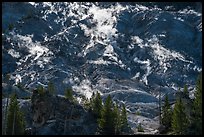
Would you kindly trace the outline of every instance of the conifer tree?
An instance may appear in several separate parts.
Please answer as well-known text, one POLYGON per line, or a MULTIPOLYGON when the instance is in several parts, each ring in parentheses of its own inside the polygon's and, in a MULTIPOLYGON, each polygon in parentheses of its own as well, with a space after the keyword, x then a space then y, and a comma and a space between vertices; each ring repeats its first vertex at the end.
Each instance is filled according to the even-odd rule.
POLYGON ((185 110, 184 105, 180 97, 178 100, 177 98, 175 105, 173 113, 172 122, 172 129, 174 133, 174 134, 181 135, 182 135, 186 133, 186 130, 188 126, 188 119, 185 113, 185 110))
POLYGON ((117 135, 121 133, 121 117, 120 112, 118 108, 118 106, 116 103, 114 106, 114 111, 113 109, 114 113, 113 111, 114 115, 114 120, 115 134, 117 135))
POLYGON ((187 85, 184 85, 184 90, 183 88, 184 96, 187 98, 189 98, 189 94, 188 90, 187 85))
POLYGON ((106 100, 103 108, 102 111, 101 119, 99 121, 99 132, 102 134, 107 135, 111 135, 115 134, 114 119, 113 107, 113 103, 110 95, 109 95, 106 100))
POLYGON ((193 129, 190 129, 191 134, 201 135, 202 133, 202 75, 200 75, 197 80, 196 85, 196 90, 194 95, 195 97, 193 104, 193 112, 191 120, 192 120, 191 127, 193 129))
POLYGON ((127 131, 129 127, 128 128, 127 114, 126 109, 124 103, 122 106, 121 116, 120 121, 121 119, 121 132, 127 132, 127 131))
POLYGON ((10 99, 9 108, 7 120, 8 121, 7 123, 7 127, 6 131, 7 135, 23 135, 25 132, 25 121, 23 115, 23 114, 19 109, 18 103, 17 100, 17 96, 16 94, 12 94, 10 99))
POLYGON ((169 102, 168 97, 168 95, 166 95, 165 98, 164 107, 163 105, 162 112, 163 112, 162 119, 162 124, 167 128, 165 129, 169 129, 171 126, 172 113, 169 102))
MULTIPOLYGON (((7 128, 7 116, 8 116, 9 97, 8 97, 9 96, 8 93, 6 94, 6 105, 5 105, 5 110, 4 110, 5 112, 4 112, 4 119, 2 119, 2 135, 6 135, 6 128, 7 128)), ((3 109, 3 108, 2 108, 3 109)), ((3 112, 3 111, 2 112, 3 112)), ((3 113, 2 113, 3 114, 3 113)))
POLYGON ((97 92, 95 97, 93 99, 93 113, 97 118, 101 118, 101 112, 103 107, 102 103, 102 99, 101 98, 100 93, 97 92))

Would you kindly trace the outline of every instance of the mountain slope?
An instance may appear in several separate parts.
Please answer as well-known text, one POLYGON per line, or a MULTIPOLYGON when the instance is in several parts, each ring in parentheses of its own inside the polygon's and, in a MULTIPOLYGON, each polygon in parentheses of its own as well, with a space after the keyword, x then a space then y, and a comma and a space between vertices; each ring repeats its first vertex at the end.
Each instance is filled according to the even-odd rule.
MULTIPOLYGON (((125 103, 128 109, 129 115, 129 121, 133 127, 137 125, 135 112, 140 112, 144 118, 152 120, 158 126, 158 120, 155 120, 158 115, 157 106, 158 108, 158 94, 161 90, 162 96, 167 93, 174 99, 174 95, 177 91, 178 87, 183 87, 184 84, 193 85, 198 73, 202 70, 202 13, 202 6, 196 5, 193 8, 188 5, 181 8, 175 4, 168 6, 164 5, 154 6, 142 3, 84 3, 53 3, 49 2, 35 3, 32 2, 28 3, 3 3, 2 8, 3 29, 2 36, 2 48, 3 58, 2 62, 3 80, 6 73, 10 73, 13 84, 20 82, 26 88, 32 89, 38 85, 47 86, 48 81, 53 81, 57 89, 58 94, 64 94, 65 87, 72 87, 76 95, 84 95, 88 98, 98 89, 104 100, 108 94, 112 95, 114 100, 120 104, 125 103)), ((150 128, 156 128, 156 125, 150 128)), ((189 90, 193 90, 193 86, 189 90)))

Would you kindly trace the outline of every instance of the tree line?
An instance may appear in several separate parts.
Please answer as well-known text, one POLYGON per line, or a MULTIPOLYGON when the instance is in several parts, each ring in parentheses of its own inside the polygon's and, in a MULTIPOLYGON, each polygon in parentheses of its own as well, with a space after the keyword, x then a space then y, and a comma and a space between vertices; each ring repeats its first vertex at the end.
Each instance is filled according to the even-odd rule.
MULTIPOLYGON (((4 111, 5 115, 4 116, 4 125, 2 125, 2 134, 5 135, 21 135, 25 134, 25 120, 23 112, 21 112, 19 107, 17 99, 17 95, 14 93, 10 95, 8 110, 7 109, 7 105, 6 108, 4 111)), ((7 100, 8 102, 8 97, 7 100)))
POLYGON ((173 108, 172 109, 169 103, 168 96, 166 95, 164 103, 164 105, 162 108, 162 124, 165 128, 164 133, 167 134, 167 133, 179 135, 201 135, 202 133, 202 73, 201 73, 198 78, 196 84, 195 92, 194 95, 194 99, 189 99, 189 94, 188 87, 185 85, 182 92, 179 89, 178 93, 183 93, 176 97, 177 98, 173 108))
MULTIPOLYGON (((166 95, 163 107, 162 108, 161 124, 165 127, 164 134, 172 134, 181 135, 185 134, 196 135, 202 135, 202 72, 198 78, 196 84, 194 96, 194 99, 190 99, 189 96, 188 88, 185 84, 183 92, 181 92, 179 88, 178 94, 179 93, 183 93, 177 96, 176 102, 173 108, 169 102, 168 95, 166 95)), ((120 110, 118 105, 112 101, 110 94, 103 103, 100 93, 96 92, 95 95, 94 91, 90 100, 86 99, 85 106, 94 116, 97 120, 98 125, 97 130, 98 134, 113 135, 124 134, 128 134, 130 131, 130 126, 128 125, 126 109, 124 103, 120 110)), ((4 117, 3 121, 4 125, 2 125, 2 134, 13 135, 19 135, 26 134, 25 129, 25 121, 24 114, 20 110, 17 99, 17 95, 14 93, 10 95, 9 104, 4 111, 4 117)), ((41 85, 37 89, 38 93, 43 95, 46 91, 54 95, 56 91, 52 82, 49 82, 47 90, 45 90, 41 85)), ((73 93, 72 89, 65 89, 65 97, 72 101, 76 101, 73 97, 73 93)), ((142 130, 140 125, 140 129, 142 130)), ((8 98, 7 103, 8 105, 8 98)))
POLYGON ((110 95, 109 94, 104 103, 103 102, 102 100, 99 92, 94 93, 94 91, 89 101, 86 102, 86 108, 90 111, 91 111, 95 118, 97 118, 98 127, 97 128, 97 132, 98 134, 107 135, 114 135, 125 134, 129 132, 130 130, 127 119, 127 114, 126 109, 124 104, 122 105, 122 109, 120 110, 118 105, 115 103, 113 101, 110 95))

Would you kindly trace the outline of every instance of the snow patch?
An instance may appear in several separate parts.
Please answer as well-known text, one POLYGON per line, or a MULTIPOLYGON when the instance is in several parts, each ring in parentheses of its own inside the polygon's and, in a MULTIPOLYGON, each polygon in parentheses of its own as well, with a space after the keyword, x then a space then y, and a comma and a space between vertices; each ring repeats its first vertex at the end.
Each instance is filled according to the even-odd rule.
POLYGON ((130 79, 134 79, 132 80, 139 78, 140 74, 140 72, 137 72, 135 76, 130 79))
POLYGON ((146 68, 146 74, 144 74, 141 81, 142 81, 147 85, 148 85, 148 81, 147 78, 150 74, 151 73, 151 69, 150 65, 151 63, 149 59, 142 61, 137 58, 139 57, 135 57, 134 60, 134 62, 142 64, 146 65, 144 66, 146 67, 142 66, 140 67, 145 68, 146 68))
POLYGON ((9 53, 12 57, 16 58, 19 58, 20 56, 19 52, 17 52, 13 49, 9 49, 8 51, 8 55, 9 53))
POLYGON ((75 85, 72 87, 74 91, 75 91, 82 94, 87 98, 90 99, 92 95, 93 91, 93 90, 91 86, 91 82, 87 79, 86 79, 82 81, 79 86, 75 85))
POLYGON ((110 62, 108 61, 106 61, 101 58, 98 58, 100 59, 93 61, 95 60, 88 60, 87 62, 91 64, 96 64, 101 65, 99 64, 106 65, 110 64, 110 62))
POLYGON ((184 9, 179 11, 178 12, 178 13, 183 14, 192 14, 198 16, 202 16, 202 14, 191 9, 192 10, 184 9))
POLYGON ((22 82, 21 76, 18 74, 15 76, 15 85, 17 85, 17 84, 22 82))

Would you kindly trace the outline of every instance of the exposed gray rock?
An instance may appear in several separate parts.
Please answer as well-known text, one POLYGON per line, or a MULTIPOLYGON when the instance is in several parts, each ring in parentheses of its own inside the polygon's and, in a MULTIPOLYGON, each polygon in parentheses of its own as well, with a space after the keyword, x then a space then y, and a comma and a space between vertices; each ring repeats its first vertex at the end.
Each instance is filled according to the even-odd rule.
POLYGON ((20 98, 27 98, 31 97, 32 92, 31 94, 28 90, 21 88, 19 88, 19 87, 4 83, 2 83, 2 89, 3 93, 2 91, 3 96, 6 96, 7 97, 13 93, 16 93, 19 99, 20 98))
MULTIPOLYGON (((3 2, 2 6, 2 66, 3 77, 9 72, 13 78, 11 81, 11 85, 16 83, 18 75, 20 77, 23 87, 32 89, 40 84, 46 87, 49 81, 53 81, 58 94, 64 95, 64 90, 68 87, 75 89, 74 95, 80 97, 81 94, 89 98, 93 92, 100 91, 103 101, 110 94, 113 98, 115 102, 126 105, 129 115, 133 114, 137 111, 141 111, 141 114, 147 118, 153 118, 158 116, 158 112, 152 108, 158 108, 158 96, 161 91, 162 98, 167 93, 172 101, 175 99, 175 94, 179 87, 183 87, 184 84, 195 86, 195 81, 202 68, 202 3, 139 3, 135 2, 119 3, 114 3, 110 2, 104 3, 91 3, 87 2, 71 3, 56 2, 52 3, 9 3, 3 2)), ((30 94, 19 89, 14 86, 7 86, 3 84, 3 93, 15 90, 21 98, 30 94)), ((50 116, 40 117, 41 125, 46 123, 50 116)), ((43 100, 41 103, 50 107, 53 105, 43 100)), ((63 108, 57 108, 61 117, 60 112, 67 113, 63 108)), ((47 96, 50 100, 58 100, 58 97, 54 98, 47 96)), ((52 109, 47 111, 53 114, 52 109)), ((134 122, 130 117, 129 122, 134 122)), ((66 103, 62 101, 64 107, 66 103)), ((34 120, 37 121, 38 115, 34 120)))
POLYGON ((55 96, 51 95, 47 92, 46 91, 43 95, 39 94, 35 91, 34 90, 32 97, 32 104, 31 109, 32 107, 32 117, 33 121, 32 126, 33 130, 33 134, 44 135, 61 135, 66 134, 66 135, 70 134, 70 135, 91 134, 95 134, 97 128, 97 124, 96 120, 92 115, 92 114, 86 111, 82 106, 75 102, 70 102, 69 100, 59 96, 55 96))

